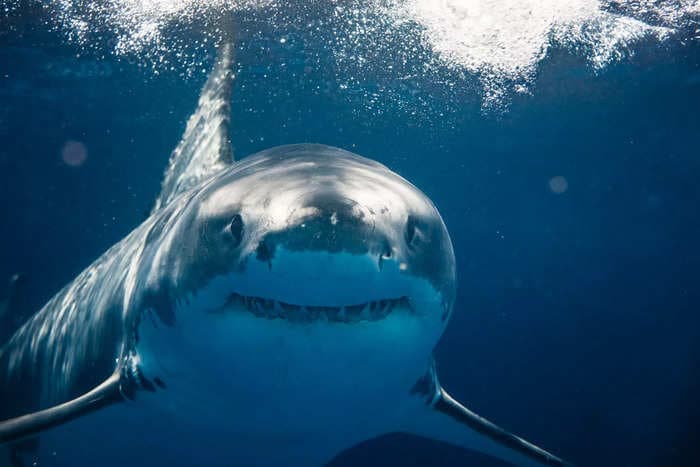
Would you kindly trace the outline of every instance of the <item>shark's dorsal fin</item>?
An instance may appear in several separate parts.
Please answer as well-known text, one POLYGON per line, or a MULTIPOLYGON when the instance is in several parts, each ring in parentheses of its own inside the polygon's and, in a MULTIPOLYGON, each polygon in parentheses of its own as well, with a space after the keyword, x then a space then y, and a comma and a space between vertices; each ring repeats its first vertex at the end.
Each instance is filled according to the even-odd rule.
POLYGON ((234 78, 233 68, 234 60, 234 47, 232 43, 226 42, 219 46, 216 61, 201 92, 196 110, 190 117, 181 140, 172 153, 162 183, 161 191, 156 201, 153 212, 168 204, 172 199, 222 170, 232 163, 234 158, 229 135, 230 113, 230 102, 234 78))
POLYGON ((54 427, 111 404, 124 400, 122 392, 122 374, 120 370, 111 375, 108 379, 88 392, 72 400, 48 408, 7 420, 0 421, 0 444, 16 441, 33 436, 46 429, 54 427))

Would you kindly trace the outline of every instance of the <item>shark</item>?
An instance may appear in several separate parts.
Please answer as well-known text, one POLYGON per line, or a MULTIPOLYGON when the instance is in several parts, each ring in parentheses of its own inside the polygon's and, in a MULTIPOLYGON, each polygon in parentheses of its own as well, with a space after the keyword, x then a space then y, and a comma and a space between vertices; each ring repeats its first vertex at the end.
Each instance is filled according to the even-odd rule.
POLYGON ((272 148, 236 161, 229 136, 235 46, 227 42, 218 47, 216 59, 179 144, 172 152, 155 206, 143 223, 103 254, 31 317, 0 349, 0 448, 8 465, 78 466, 89 462, 101 465, 223 465, 230 466, 325 465, 341 452, 365 440, 395 432, 418 435, 487 454, 513 465, 564 465, 564 461, 474 413, 451 396, 440 384, 432 354, 453 312, 456 294, 456 264, 452 241, 437 208, 423 192, 384 165, 342 149, 320 144, 295 144, 272 148))

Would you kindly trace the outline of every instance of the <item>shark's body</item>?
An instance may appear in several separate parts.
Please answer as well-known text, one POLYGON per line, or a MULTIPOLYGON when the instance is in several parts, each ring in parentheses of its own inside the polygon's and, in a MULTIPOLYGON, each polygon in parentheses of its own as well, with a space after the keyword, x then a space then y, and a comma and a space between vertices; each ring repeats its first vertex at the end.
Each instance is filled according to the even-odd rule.
POLYGON ((356 443, 388 432, 407 432, 434 438, 490 454, 517 465, 561 465, 561 460, 478 417, 450 397, 439 385, 431 354, 451 314, 455 296, 455 259, 447 230, 434 205, 418 189, 382 165, 340 149, 319 145, 283 145, 234 163, 227 136, 232 48, 224 45, 181 142, 173 154, 157 204, 150 218, 96 261, 41 309, 0 351, 0 421, 0 440, 15 463, 24 459, 23 444, 41 434, 38 455, 42 465, 125 465, 153 464, 166 465, 320 465, 356 443))

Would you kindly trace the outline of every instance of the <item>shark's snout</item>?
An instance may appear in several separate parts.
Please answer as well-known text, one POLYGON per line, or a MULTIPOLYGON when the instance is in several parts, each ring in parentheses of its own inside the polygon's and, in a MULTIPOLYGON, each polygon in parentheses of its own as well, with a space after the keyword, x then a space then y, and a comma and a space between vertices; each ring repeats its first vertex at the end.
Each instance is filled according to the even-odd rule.
POLYGON ((312 251, 333 253, 346 252, 357 255, 378 251, 384 254, 390 254, 391 248, 389 235, 376 226, 376 214, 372 209, 338 193, 326 191, 321 193, 311 193, 296 206, 291 207, 283 228, 266 234, 259 240, 255 250, 257 259, 266 262, 274 261, 274 252, 280 247, 290 251, 312 251))

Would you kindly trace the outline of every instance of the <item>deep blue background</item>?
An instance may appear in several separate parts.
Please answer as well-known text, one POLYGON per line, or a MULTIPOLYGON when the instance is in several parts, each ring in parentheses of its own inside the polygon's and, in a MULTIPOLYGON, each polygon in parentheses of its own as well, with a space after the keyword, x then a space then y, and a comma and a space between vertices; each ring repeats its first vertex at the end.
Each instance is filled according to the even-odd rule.
MULTIPOLYGON (((238 157, 278 144, 309 141, 336 145, 382 161, 424 190, 437 204, 450 230, 458 259, 459 289, 457 310, 435 354, 444 387, 473 410, 580 465, 700 465, 700 339, 700 215, 700 42, 640 43, 636 55, 597 74, 590 71, 584 60, 554 49, 540 67, 532 96, 515 96, 507 112, 482 113, 476 82, 470 77, 456 83, 464 91, 447 95, 426 81, 417 86, 422 99, 430 103, 422 118, 409 117, 404 109, 387 101, 381 113, 354 94, 339 92, 329 52, 299 33, 284 48, 261 32, 242 39, 238 55, 240 71, 234 92, 232 137, 238 157), (568 191, 552 194, 547 181, 558 174, 567 178, 568 191)), ((155 76, 132 59, 118 59, 71 45, 27 13, 0 27, 0 281, 19 271, 29 278, 17 313, 31 313, 101 253, 141 222, 156 196, 165 162, 180 137, 205 77, 201 72, 186 80, 178 69, 155 76), (74 169, 61 162, 60 150, 68 139, 83 142, 89 153, 85 165, 74 169)), ((451 447, 403 436, 390 436, 353 449, 336 460, 335 466, 499 464, 451 447)), ((365 76, 361 84, 369 89, 378 85, 379 77, 365 76)), ((397 87, 409 104, 416 92, 397 87)), ((5 318, 1 334, 6 335, 15 324, 5 318)))

